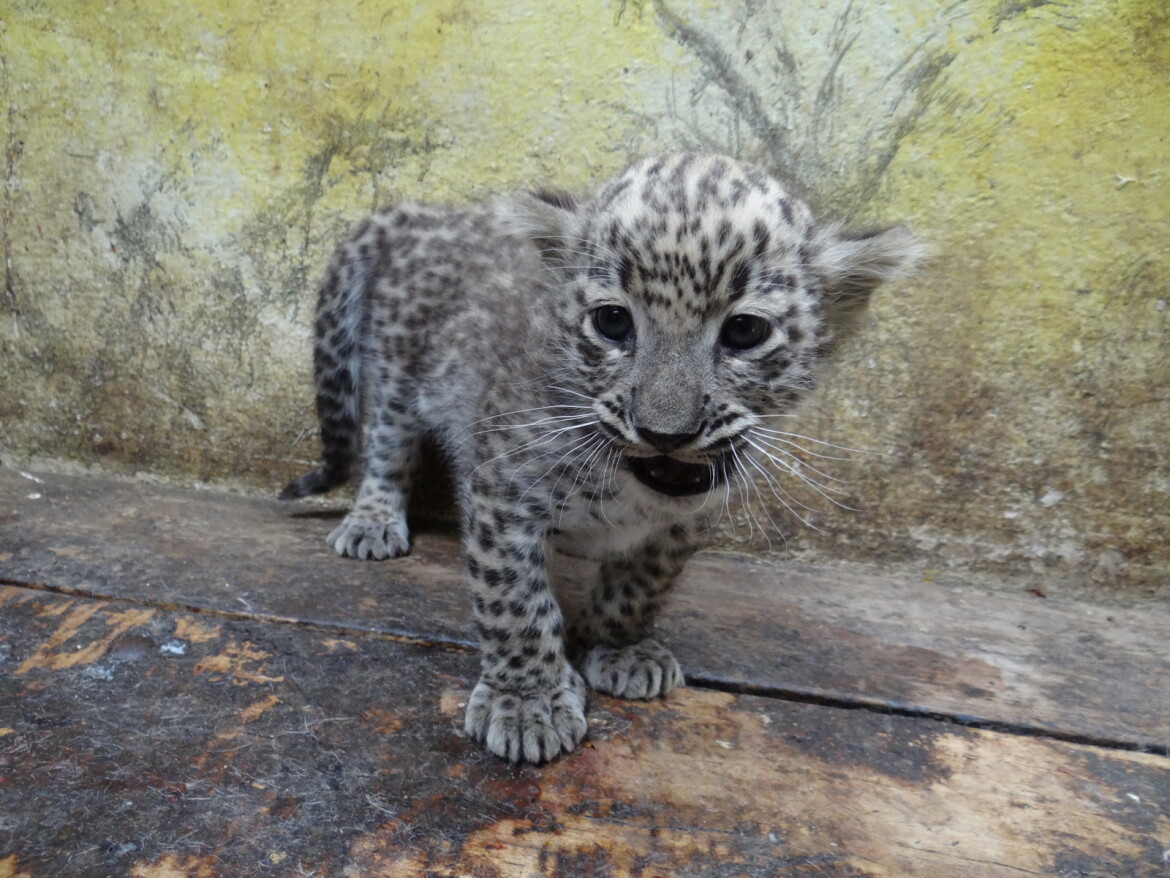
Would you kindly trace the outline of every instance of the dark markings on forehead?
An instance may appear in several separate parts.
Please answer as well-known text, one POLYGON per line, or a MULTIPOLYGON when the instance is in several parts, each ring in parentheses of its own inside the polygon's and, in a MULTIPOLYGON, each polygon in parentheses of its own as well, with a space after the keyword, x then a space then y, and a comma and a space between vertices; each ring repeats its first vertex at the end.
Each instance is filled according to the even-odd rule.
POLYGON ((594 210, 604 210, 610 207, 617 198, 630 187, 632 182, 630 176, 625 176, 610 183, 601 190, 596 197, 592 206, 594 210))
POLYGON ((619 263, 618 270, 618 281, 620 287, 623 291, 630 292, 630 283, 634 267, 632 262, 629 256, 623 255, 619 263))
POLYGON ((794 275, 781 272, 770 272, 762 278, 761 285, 761 290, 766 293, 784 289, 789 290, 797 290, 797 279, 794 275))
POLYGON ((743 180, 735 179, 730 183, 730 203, 733 207, 738 206, 743 202, 749 190, 749 186, 743 180))
POLYGON ((725 275, 730 271, 734 272, 739 266, 738 256, 746 244, 742 233, 736 233, 732 237, 730 223, 726 223, 726 231, 722 225, 720 231, 720 244, 725 246, 730 237, 731 246, 726 246, 711 275, 708 287, 712 290, 716 290, 722 285, 725 275))
POLYGON ((725 218, 720 223, 717 230, 717 242, 720 247, 725 246, 730 236, 732 229, 731 222, 725 218))
POLYGON ((711 289, 713 280, 712 265, 708 250, 704 248, 700 256, 697 268, 698 274, 697 280, 702 289, 711 289))
POLYGON ((766 193, 773 187, 773 181, 763 172, 759 168, 749 166, 742 169, 743 174, 745 178, 751 185, 754 190, 761 193, 766 193))
POLYGON ((576 209, 576 201, 570 193, 560 190, 555 190, 541 189, 531 193, 540 200, 549 204, 567 211, 571 211, 576 209))
POLYGON ((687 154, 682 156, 672 170, 669 177, 670 183, 681 186, 694 160, 694 155, 687 154))
MULTIPOLYGON (((590 280, 601 283, 605 283, 613 280, 614 270, 612 260, 595 256, 588 269, 587 275, 590 280)), ((581 291, 577 289, 576 294, 578 299, 582 299, 583 295, 581 291)))
POLYGON ((765 225, 761 219, 757 219, 753 226, 753 255, 757 258, 761 258, 767 251, 771 242, 771 237, 765 225))
POLYGON ((718 181, 722 179, 723 175, 723 167, 716 165, 708 169, 706 173, 701 177, 697 186, 697 190, 701 199, 705 197, 717 200, 719 193, 718 181))
POLYGON ((700 180, 697 187, 700 210, 709 210, 713 206, 717 209, 726 209, 732 205, 732 201, 729 197, 724 184, 727 178, 727 167, 722 161, 711 165, 700 180))
POLYGON ((671 299, 665 295, 654 290, 643 288, 640 298, 645 305, 652 308, 659 308, 667 310, 671 310, 672 304, 671 299))
POLYGON ((791 204, 787 198, 781 197, 778 201, 778 205, 785 221, 788 225, 792 225, 794 222, 794 213, 791 204))
POLYGON ((751 270, 749 260, 743 260, 738 263, 731 277, 727 299, 728 303, 734 303, 743 297, 751 277, 751 270))
POLYGON ((610 258, 615 258, 620 254, 629 254, 635 250, 631 236, 616 221, 609 225, 608 230, 598 236, 604 238, 610 252, 610 258))
POLYGON ((801 268, 808 268, 813 264, 814 252, 810 244, 806 241, 800 245, 798 252, 801 268))
POLYGON ((665 235, 668 227, 666 210, 658 211, 655 218, 651 221, 645 221, 643 228, 641 230, 644 240, 649 241, 659 238, 665 235))

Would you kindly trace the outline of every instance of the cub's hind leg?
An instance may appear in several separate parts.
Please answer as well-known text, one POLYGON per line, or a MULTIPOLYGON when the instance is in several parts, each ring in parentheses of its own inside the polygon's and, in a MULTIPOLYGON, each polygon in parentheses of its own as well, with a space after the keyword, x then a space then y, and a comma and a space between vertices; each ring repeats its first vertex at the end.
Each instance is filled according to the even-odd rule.
POLYGON ((410 545, 406 514, 406 507, 413 470, 419 455, 421 425, 392 387, 382 386, 369 392, 363 439, 364 446, 362 478, 354 505, 339 526, 328 535, 328 542, 339 555, 360 559, 382 560, 407 554, 410 545))

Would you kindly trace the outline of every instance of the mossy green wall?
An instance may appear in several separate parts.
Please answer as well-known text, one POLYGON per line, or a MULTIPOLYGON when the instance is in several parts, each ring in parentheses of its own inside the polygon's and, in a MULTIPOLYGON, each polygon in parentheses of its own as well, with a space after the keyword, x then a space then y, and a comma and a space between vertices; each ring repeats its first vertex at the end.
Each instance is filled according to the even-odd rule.
MULTIPOLYGON (((10 0, 0 22, 3 290, 0 294, 0 444, 8 461, 42 457, 273 489, 315 458, 308 365, 312 287, 332 245, 348 224, 373 206, 401 198, 464 200, 535 181, 576 188, 600 180, 640 153, 688 147, 739 153, 793 179, 822 209, 862 224, 906 220, 932 243, 934 258, 920 277, 880 293, 830 382, 811 405, 805 432, 837 444, 881 453, 825 464, 850 481, 843 500, 864 510, 848 513, 804 492, 817 532, 780 517, 791 549, 808 558, 897 559, 931 570, 957 566, 1144 590, 1168 579, 1170 372, 1170 14, 1164 0, 994 0, 795 4, 772 0, 572 0, 266 4, 252 0, 109 4, 10 0)), ((766 548, 750 509, 741 509, 724 542, 766 548)))

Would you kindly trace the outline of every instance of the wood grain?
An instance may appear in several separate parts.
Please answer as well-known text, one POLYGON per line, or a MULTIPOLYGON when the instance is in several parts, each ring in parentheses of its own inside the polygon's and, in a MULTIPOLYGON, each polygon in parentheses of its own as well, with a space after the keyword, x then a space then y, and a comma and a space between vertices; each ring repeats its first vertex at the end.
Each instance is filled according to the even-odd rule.
MULTIPOLYGON (((722 555, 701 555, 689 565, 662 621, 662 629, 693 683, 952 718, 965 723, 989 723, 1066 738, 1167 752, 1170 745, 1170 651, 1166 647, 1170 608, 1142 612, 1012 594, 722 555)), ((412 556, 381 564, 338 559, 323 540, 343 506, 327 509, 91 477, 38 476, 39 484, 0 468, 0 579, 152 604, 308 624, 344 632, 370 632, 430 642, 469 644, 470 629, 457 540, 446 532, 417 532, 412 556)), ((568 592, 588 573, 588 565, 569 560, 562 565, 568 592)))
POLYGON ((461 704, 478 668, 472 653, 361 634, 342 636, 271 621, 219 618, 7 587, 0 590, 0 871, 3 878, 281 876, 733 876, 950 876, 976 878, 1025 875, 1162 876, 1170 831, 1170 759, 962 728, 947 723, 691 689, 650 705, 595 698, 586 747, 548 766, 513 768, 483 754, 461 736, 461 704))

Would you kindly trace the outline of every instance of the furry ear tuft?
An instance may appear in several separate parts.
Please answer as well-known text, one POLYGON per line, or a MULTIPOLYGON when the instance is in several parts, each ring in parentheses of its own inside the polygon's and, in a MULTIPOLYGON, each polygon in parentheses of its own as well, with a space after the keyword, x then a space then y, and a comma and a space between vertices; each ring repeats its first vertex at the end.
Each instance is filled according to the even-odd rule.
POLYGON ((814 269, 822 279, 831 299, 847 303, 860 303, 881 283, 913 275, 927 253, 927 248, 904 225, 861 234, 844 233, 836 229, 830 229, 820 235, 812 261, 814 269))
POLYGON ((531 239, 546 254, 557 251, 565 238, 570 237, 575 226, 577 202, 570 194, 560 191, 519 191, 497 204, 497 214, 502 228, 506 233, 531 239))

